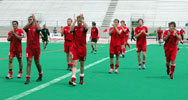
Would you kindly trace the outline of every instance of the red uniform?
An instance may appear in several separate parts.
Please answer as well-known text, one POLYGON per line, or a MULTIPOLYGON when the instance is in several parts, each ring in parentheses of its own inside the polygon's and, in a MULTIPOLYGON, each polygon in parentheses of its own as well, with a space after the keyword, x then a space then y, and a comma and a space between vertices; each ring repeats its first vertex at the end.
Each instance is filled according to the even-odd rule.
MULTIPOLYGON (((119 55, 121 51, 121 43, 122 43, 121 39, 121 35, 119 35, 115 29, 114 29, 111 36, 110 47, 110 54, 114 54, 119 55)), ((117 27, 117 29, 121 32, 122 32, 122 28, 121 27, 117 27)), ((109 30, 111 31, 113 28, 112 26, 109 30)))
MULTIPOLYGON (((174 33, 174 31, 172 32, 170 32, 170 36, 168 38, 165 42, 164 47, 166 59, 167 62, 171 61, 175 61, 177 53, 177 42, 178 40, 174 33)), ((167 36, 167 35, 170 30, 166 30, 164 33, 163 38, 167 36)), ((181 33, 177 32, 178 35, 181 33)))
POLYGON ((158 37, 158 39, 162 39, 163 30, 159 30, 157 31, 158 37))
MULTIPOLYGON (((22 45, 21 40, 17 39, 13 34, 12 39, 10 43, 9 57, 15 57, 15 54, 17 58, 22 58, 22 45)), ((14 33, 18 35, 19 36, 23 36, 24 34, 23 30, 21 29, 16 29, 18 30, 14 30, 14 33)), ((9 32, 8 35, 9 38, 11 36, 11 32, 9 32)))
MULTIPOLYGON (((136 42, 137 52, 141 52, 142 51, 146 52, 147 49, 146 36, 144 33, 144 32, 137 38, 136 42)), ((142 26, 140 29, 140 27, 136 27, 135 30, 135 35, 139 34, 142 30, 145 30, 145 32, 148 32, 148 28, 146 26, 142 26)))
POLYGON ((180 31, 181 36, 182 34, 183 36, 185 32, 182 28, 180 31))
POLYGON ((91 30, 91 37, 89 38, 94 39, 99 39, 99 29, 96 27, 92 27, 91 30))
POLYGON ((33 55, 35 60, 39 60, 40 58, 40 31, 37 30, 36 25, 34 26, 29 26, 27 30, 25 30, 27 34, 27 46, 26 51, 27 59, 32 59, 33 55))
POLYGON ((122 29, 121 35, 122 45, 126 43, 125 42, 129 39, 129 31, 130 33, 129 29, 129 27, 128 29, 125 25, 123 28, 127 31, 125 32, 124 33, 122 29))
POLYGON ((70 32, 70 28, 71 27, 68 26, 64 27, 63 31, 65 43, 64 44, 64 52, 67 53, 72 51, 73 46, 73 42, 72 39, 73 41, 73 36, 70 32))
POLYGON ((86 59, 86 37, 87 31, 84 27, 83 24, 81 27, 75 26, 73 32, 73 47, 72 52, 73 56, 73 60, 78 60, 79 58, 79 61, 85 61, 86 59))

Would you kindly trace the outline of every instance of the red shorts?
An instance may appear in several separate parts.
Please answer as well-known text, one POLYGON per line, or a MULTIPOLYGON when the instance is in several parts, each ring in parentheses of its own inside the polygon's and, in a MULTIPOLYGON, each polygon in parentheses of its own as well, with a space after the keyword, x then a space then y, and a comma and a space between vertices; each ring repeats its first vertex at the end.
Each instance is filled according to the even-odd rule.
POLYGON ((22 58, 22 51, 10 51, 9 53, 9 57, 13 57, 12 58, 16 56, 18 58, 22 58))
POLYGON ((166 60, 167 62, 174 61, 175 61, 177 53, 177 48, 165 48, 165 52, 166 60))
POLYGON ((121 46, 110 46, 110 54, 114 54, 118 56, 120 55, 118 54, 120 54, 122 50, 121 51, 121 46))
POLYGON ((147 46, 145 45, 136 45, 136 50, 137 48, 136 52, 142 52, 140 51, 146 52, 147 50, 147 46))
POLYGON ((158 39, 162 39, 162 36, 158 36, 158 39))
POLYGON ((65 41, 64 46, 64 52, 67 53, 72 51, 73 46, 72 41, 65 41))
POLYGON ((122 45, 123 45, 127 42, 128 38, 126 37, 122 39, 121 44, 122 45))
POLYGON ((72 60, 78 60, 79 58, 79 61, 86 61, 86 47, 83 49, 72 49, 72 57, 73 55, 72 60))
POLYGON ((32 49, 26 49, 26 55, 27 59, 32 59, 33 55, 35 60, 39 60, 40 58, 40 48, 36 48, 32 49))

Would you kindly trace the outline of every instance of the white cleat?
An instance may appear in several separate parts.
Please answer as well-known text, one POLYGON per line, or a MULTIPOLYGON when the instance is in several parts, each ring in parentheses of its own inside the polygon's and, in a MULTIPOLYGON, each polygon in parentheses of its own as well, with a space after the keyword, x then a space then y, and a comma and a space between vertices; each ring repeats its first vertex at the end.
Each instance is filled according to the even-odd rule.
POLYGON ((146 69, 146 67, 144 63, 142 68, 145 69, 146 69))

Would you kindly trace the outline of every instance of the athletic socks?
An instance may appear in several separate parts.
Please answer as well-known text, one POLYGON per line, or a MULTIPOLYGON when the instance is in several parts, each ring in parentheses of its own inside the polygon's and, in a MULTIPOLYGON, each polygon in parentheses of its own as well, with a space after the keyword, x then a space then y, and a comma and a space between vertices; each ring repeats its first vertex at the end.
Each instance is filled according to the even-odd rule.
POLYGON ((30 75, 27 75, 26 78, 28 80, 30 80, 30 75))
POLYGON ((83 78, 84 80, 84 74, 80 74, 80 83, 81 85, 84 84, 83 78))
POLYGON ((145 63, 147 62, 143 61, 143 66, 142 66, 144 70, 146 67, 145 63))
POLYGON ((140 70, 142 66, 141 65, 143 64, 139 63, 139 70, 140 70))
POLYGON ((20 71, 19 72, 17 78, 22 78, 22 73, 24 72, 20 71))
POLYGON ((73 64, 72 63, 68 63, 68 68, 66 69, 71 71, 73 66, 73 64))
POLYGON ((170 71, 170 65, 168 64, 166 64, 167 70, 166 69, 167 75, 169 75, 170 71))
POLYGON ((175 70, 175 66, 177 66, 175 64, 171 64, 171 70, 169 76, 170 74, 170 79, 174 79, 173 75, 175 70))
POLYGON ((9 71, 7 76, 5 77, 8 79, 14 78, 13 77, 13 72, 11 71, 9 71))
POLYGON ((111 69, 110 68, 109 73, 112 73, 114 70, 114 65, 112 64, 110 65, 111 69))
POLYGON ((115 66, 115 73, 118 73, 118 69, 119 65, 117 63, 115 66))

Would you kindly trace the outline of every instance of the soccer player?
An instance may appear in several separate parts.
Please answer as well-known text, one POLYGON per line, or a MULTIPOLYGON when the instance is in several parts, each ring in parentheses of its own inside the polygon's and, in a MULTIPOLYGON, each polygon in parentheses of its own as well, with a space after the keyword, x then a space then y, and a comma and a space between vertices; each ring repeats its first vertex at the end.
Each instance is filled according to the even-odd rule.
POLYGON ((86 23, 84 19, 83 14, 79 14, 81 15, 76 17, 74 14, 74 20, 73 25, 72 23, 70 30, 72 34, 73 32, 73 49, 72 51, 73 57, 72 61, 73 60, 72 77, 70 82, 69 80, 69 84, 75 86, 76 84, 76 77, 77 65, 78 59, 80 62, 80 83, 81 85, 84 84, 84 63, 86 60, 86 37, 88 29, 88 25, 86 23), (77 23, 77 26, 74 25, 77 23))
POLYGON ((115 73, 118 73, 119 61, 119 56, 121 52, 121 43, 122 43, 121 39, 121 35, 120 35, 122 31, 122 29, 119 25, 119 21, 118 19, 114 19, 112 27, 109 29, 109 35, 111 36, 110 47, 110 65, 111 69, 109 70, 109 74, 110 73, 114 72, 114 60, 113 62, 114 58, 113 60, 114 55, 116 55, 116 62, 115 69, 115 73))
POLYGON ((94 50, 96 55, 97 50, 97 42, 99 38, 99 30, 96 26, 96 22, 92 22, 91 34, 90 38, 91 40, 91 44, 92 50, 91 52, 92 54, 94 50), (93 45, 93 44, 95 44, 95 49, 93 45))
POLYGON ((130 33, 128 26, 127 28, 124 20, 122 20, 121 23, 122 33, 121 34, 121 38, 122 44, 121 42, 122 48, 122 52, 120 56, 124 58, 125 53, 126 49, 127 44, 130 49, 130 46, 128 42, 129 37, 129 33, 130 33))
POLYGON ((183 43, 185 31, 184 32, 183 28, 181 28, 180 33, 182 41, 181 42, 183 43))
POLYGON ((162 41, 162 37, 163 31, 160 26, 158 30, 157 29, 158 38, 160 46, 161 46, 163 42, 162 41))
POLYGON ((21 78, 22 76, 22 70, 23 66, 22 61, 22 44, 21 42, 24 35, 24 34, 23 30, 18 28, 18 21, 12 21, 13 29, 14 30, 12 30, 8 33, 8 37, 7 40, 10 41, 10 45, 9 56, 9 71, 7 76, 5 77, 8 79, 14 78, 13 77, 13 72, 12 70, 13 66, 12 62, 13 64, 13 58, 16 56, 18 60, 19 64, 19 73, 17 77, 17 78, 21 78))
POLYGON ((43 73, 42 72, 42 68, 39 61, 40 59, 40 31, 41 29, 35 18, 34 14, 31 14, 33 15, 29 17, 28 20, 29 23, 26 25, 25 25, 23 29, 24 29, 27 34, 27 46, 26 50, 27 60, 27 71, 26 82, 23 84, 29 84, 30 82, 30 75, 31 69, 32 59, 34 55, 35 64, 38 70, 39 77, 38 78, 36 81, 38 82, 42 81, 42 77, 43 73))
POLYGON ((141 69, 145 69, 146 67, 145 63, 147 62, 145 62, 146 58, 146 52, 147 48, 146 37, 147 36, 149 35, 148 30, 149 29, 145 26, 143 26, 144 22, 143 19, 138 19, 138 22, 139 26, 135 28, 135 35, 136 41, 136 45, 137 51, 136 49, 137 53, 137 57, 139 64, 139 71, 141 69), (143 58, 143 60, 141 64, 141 59, 140 54, 142 50, 143 58))
POLYGON ((72 51, 71 53, 73 46, 73 36, 71 32, 70 34, 70 28, 72 23, 72 19, 70 18, 68 18, 67 21, 67 26, 64 27, 61 34, 62 34, 63 37, 64 35, 64 41, 65 39, 64 46, 64 52, 66 53, 67 61, 68 65, 67 70, 70 70, 71 72, 73 64, 72 63, 72 51))
POLYGON ((176 23, 174 22, 170 22, 169 25, 169 30, 167 30, 164 32, 163 39, 165 41, 164 48, 165 52, 166 60, 167 74, 170 75, 170 79, 171 79, 175 78, 173 76, 175 68, 176 64, 175 66, 175 61, 177 53, 177 42, 180 41, 181 41, 181 37, 180 34, 176 29, 176 23), (171 66, 170 64, 171 62, 171 66))
POLYGON ((42 38, 43 44, 43 48, 45 51, 48 44, 48 37, 50 34, 49 30, 46 28, 46 24, 43 25, 43 30, 42 28, 41 32, 43 36, 42 38))

